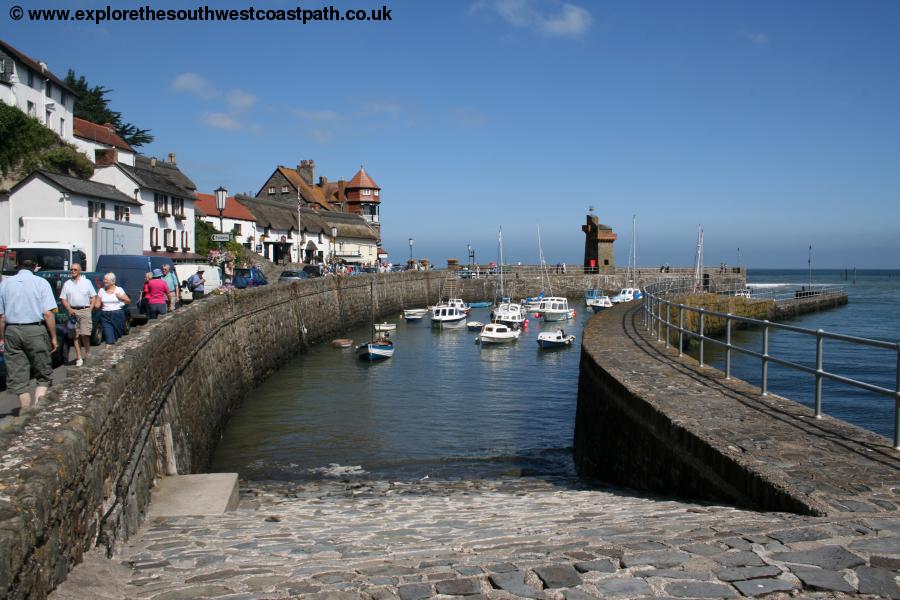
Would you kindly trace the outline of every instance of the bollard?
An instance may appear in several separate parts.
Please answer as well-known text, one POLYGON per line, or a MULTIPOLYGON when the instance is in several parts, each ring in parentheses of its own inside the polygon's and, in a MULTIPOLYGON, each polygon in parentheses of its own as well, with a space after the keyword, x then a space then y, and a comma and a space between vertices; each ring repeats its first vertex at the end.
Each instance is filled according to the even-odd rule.
POLYGON ((815 419, 821 419, 822 415, 822 394, 823 352, 824 340, 823 336, 824 330, 818 329, 816 333, 816 364, 815 387, 815 419))

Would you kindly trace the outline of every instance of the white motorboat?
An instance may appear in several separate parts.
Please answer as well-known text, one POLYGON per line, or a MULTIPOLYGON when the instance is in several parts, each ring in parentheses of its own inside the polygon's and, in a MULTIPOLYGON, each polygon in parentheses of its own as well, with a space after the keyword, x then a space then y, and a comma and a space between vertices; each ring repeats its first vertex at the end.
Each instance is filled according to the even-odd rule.
POLYGON ((592 309, 596 313, 608 308, 612 308, 613 304, 609 297, 605 295, 601 295, 594 298, 592 298, 586 301, 588 307, 592 309))
POLYGON ((571 345, 576 339, 574 335, 567 335, 564 330, 558 329, 552 332, 541 332, 536 340, 538 344, 542 349, 557 348, 571 345))
POLYGON ((393 323, 382 322, 384 323, 379 323, 375 324, 375 331, 381 331, 379 332, 389 331, 393 331, 397 329, 397 325, 393 323))
POLYGON ((512 328, 502 323, 490 323, 483 327, 476 341, 482 344, 495 344, 511 342, 517 340, 521 334, 520 330, 512 328))
POLYGON ((445 304, 451 307, 456 307, 468 314, 470 310, 469 306, 461 299, 457 298, 450 298, 445 304))
POLYGON ((421 320, 429 313, 428 309, 404 309, 403 312, 403 317, 408 321, 414 321, 421 320))
POLYGON ((445 328, 463 325, 467 317, 466 312, 457 306, 451 306, 444 304, 440 304, 433 307, 430 315, 432 327, 445 328))
POLYGON ((521 327, 526 318, 526 314, 521 305, 516 303, 508 302, 501 303, 492 311, 491 316, 492 321, 503 324, 516 329, 521 327))
POLYGON ((574 317, 574 311, 569 308, 568 301, 565 297, 550 297, 543 300, 538 310, 541 314, 544 322, 562 321, 570 319, 574 317))
POLYGON ((630 302, 636 299, 640 299, 642 295, 641 291, 637 288, 627 287, 629 288, 624 288, 617 294, 611 298, 611 302, 615 304, 619 303, 630 302))

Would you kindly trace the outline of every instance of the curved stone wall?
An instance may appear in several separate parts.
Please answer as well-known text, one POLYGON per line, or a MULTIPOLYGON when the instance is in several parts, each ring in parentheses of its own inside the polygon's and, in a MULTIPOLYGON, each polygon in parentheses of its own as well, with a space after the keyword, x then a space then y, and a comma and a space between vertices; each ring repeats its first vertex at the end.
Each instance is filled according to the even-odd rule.
POLYGON ((371 280, 374 285, 378 315, 395 314, 404 306, 422 306, 437 299, 442 278, 440 271, 312 279, 288 285, 273 285, 205 299, 137 330, 78 369, 70 369, 65 384, 51 390, 38 412, 24 418, 0 436, 0 598, 42 598, 61 582, 87 549, 100 544, 111 552, 117 540, 126 537, 139 526, 155 479, 174 469, 180 474, 204 471, 229 416, 248 392, 306 345, 331 339, 351 327, 370 321, 371 280))

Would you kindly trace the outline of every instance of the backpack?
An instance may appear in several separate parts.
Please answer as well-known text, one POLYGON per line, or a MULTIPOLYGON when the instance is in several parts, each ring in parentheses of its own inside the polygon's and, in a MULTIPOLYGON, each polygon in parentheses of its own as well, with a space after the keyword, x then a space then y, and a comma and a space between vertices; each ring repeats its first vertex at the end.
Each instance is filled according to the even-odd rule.
POLYGON ((188 287, 191 292, 196 291, 200 284, 200 280, 199 276, 195 274, 196 275, 192 275, 188 281, 188 287))

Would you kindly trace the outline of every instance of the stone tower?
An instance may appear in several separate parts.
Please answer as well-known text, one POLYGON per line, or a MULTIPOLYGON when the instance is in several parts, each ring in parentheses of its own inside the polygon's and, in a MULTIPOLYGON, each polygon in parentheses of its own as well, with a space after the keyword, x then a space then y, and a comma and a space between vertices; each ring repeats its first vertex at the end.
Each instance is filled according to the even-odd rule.
POLYGON ((584 262, 585 272, 604 273, 615 273, 615 265, 613 244, 617 238, 611 227, 599 222, 599 217, 590 212, 586 219, 586 224, 581 227, 586 236, 585 243, 584 262))

